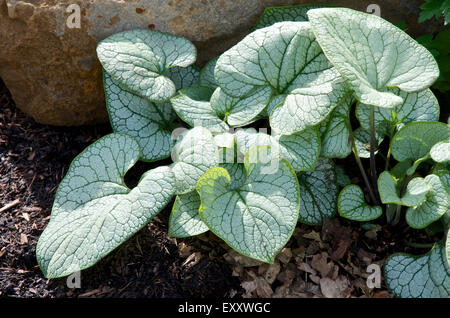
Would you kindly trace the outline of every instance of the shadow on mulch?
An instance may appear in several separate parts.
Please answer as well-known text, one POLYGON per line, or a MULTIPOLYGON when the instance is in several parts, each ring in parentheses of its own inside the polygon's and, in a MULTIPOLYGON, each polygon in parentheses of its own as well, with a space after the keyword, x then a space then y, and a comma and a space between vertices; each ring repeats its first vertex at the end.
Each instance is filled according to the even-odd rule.
MULTIPOLYGON (((66 279, 47 280, 42 274, 36 262, 35 249, 38 238, 47 224, 56 190, 70 163, 85 147, 112 130, 109 125, 103 125, 73 128, 55 127, 39 124, 17 109, 8 91, 0 78, 0 208, 12 203, 12 207, 0 213, 0 297, 77 297, 82 296, 107 297, 221 297, 234 295, 240 289, 239 280, 231 275, 231 270, 223 258, 212 256, 226 253, 219 247, 214 247, 219 252, 211 252, 196 260, 189 260, 179 255, 178 241, 167 237, 168 207, 160 215, 151 221, 149 225, 95 266, 81 273, 81 289, 70 289, 66 287, 66 279)), ((127 176, 131 183, 138 179, 139 173, 148 169, 149 165, 139 163, 127 176)))

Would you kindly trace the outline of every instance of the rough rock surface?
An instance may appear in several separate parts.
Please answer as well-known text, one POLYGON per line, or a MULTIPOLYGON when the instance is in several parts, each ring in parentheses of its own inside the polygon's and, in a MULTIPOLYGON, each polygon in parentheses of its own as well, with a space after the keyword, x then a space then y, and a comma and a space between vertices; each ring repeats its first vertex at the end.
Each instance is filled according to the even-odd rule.
MULTIPOLYGON (((11 92, 18 107, 41 123, 56 125, 80 125, 102 122, 107 120, 102 87, 101 68, 95 53, 96 44, 105 37, 120 31, 136 28, 145 28, 158 30, 187 37, 195 43, 199 50, 199 64, 203 63, 235 43, 251 30, 252 26, 266 6, 300 4, 313 2, 345 6, 364 11, 373 0, 310 1, 280 0, 85 0, 31 0, 27 1, 9 0, 0 0, 0 75, 11 92), (81 28, 69 28, 66 23, 72 12, 65 12, 70 4, 78 4, 81 9, 81 28)), ((421 0, 378 0, 382 17, 394 22, 403 20, 410 24, 409 31, 413 34, 423 33, 434 27, 437 23, 428 23, 426 31, 416 24, 417 16, 421 0)))

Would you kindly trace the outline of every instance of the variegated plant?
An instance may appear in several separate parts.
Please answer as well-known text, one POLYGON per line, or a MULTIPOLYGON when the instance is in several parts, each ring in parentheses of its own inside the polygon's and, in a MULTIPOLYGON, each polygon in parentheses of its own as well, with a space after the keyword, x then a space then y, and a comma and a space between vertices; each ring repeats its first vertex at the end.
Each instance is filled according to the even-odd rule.
POLYGON ((97 53, 104 70, 104 84, 107 110, 114 133, 100 139, 75 158, 57 192, 49 224, 41 236, 37 248, 38 263, 47 278, 60 277, 91 266, 139 230, 175 197, 169 221, 169 235, 181 238, 200 234, 210 230, 238 252, 270 264, 290 238, 298 221, 316 226, 337 213, 342 217, 358 221, 373 221, 385 212, 390 223, 399 222, 402 211, 410 227, 421 229, 442 222, 446 237, 424 256, 394 255, 386 262, 386 282, 394 293, 403 297, 450 297, 450 278, 448 229, 450 225, 449 173, 450 151, 450 125, 439 122, 439 104, 429 88, 440 74, 432 55, 405 33, 381 18, 349 9, 299 6, 267 9, 252 32, 236 45, 208 63, 199 71, 193 64, 196 59, 196 47, 187 39, 149 30, 133 30, 112 35, 98 44, 97 53), (174 163, 147 171, 134 189, 129 189, 124 182, 124 174, 138 161, 157 161, 171 156, 174 163), (367 204, 362 185, 352 184, 342 168, 334 163, 333 158, 347 158, 352 152, 360 169, 371 203, 367 204), (385 158, 385 171, 377 177, 375 155, 385 158), (361 158, 370 158, 370 176, 366 174, 361 158), (357 118, 360 127, 352 128, 352 116, 357 118), (389 139, 388 153, 383 156, 383 147, 389 139))

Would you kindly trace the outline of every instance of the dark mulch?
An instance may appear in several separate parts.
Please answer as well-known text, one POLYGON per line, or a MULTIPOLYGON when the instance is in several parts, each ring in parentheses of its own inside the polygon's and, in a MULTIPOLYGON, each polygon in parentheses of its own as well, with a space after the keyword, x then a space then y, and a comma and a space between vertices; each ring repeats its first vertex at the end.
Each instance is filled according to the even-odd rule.
MULTIPOLYGON (((325 296, 344 297, 392 297, 383 281, 380 289, 369 289, 366 284, 366 267, 373 263, 382 265, 386 257, 395 252, 424 253, 427 249, 412 249, 406 242, 428 243, 434 241, 419 231, 410 229, 403 220, 395 227, 386 226, 384 218, 377 219, 372 230, 364 229, 360 223, 352 222, 339 218, 324 223, 323 227, 312 227, 299 224, 291 240, 272 266, 258 263, 242 257, 233 252, 221 241, 211 233, 184 240, 168 238, 167 227, 170 205, 150 222, 148 226, 93 267, 81 273, 81 288, 71 289, 66 286, 66 279, 47 280, 43 276, 36 262, 35 249, 38 238, 48 222, 52 204, 56 190, 72 159, 87 146, 110 131, 109 125, 74 128, 52 127, 38 124, 16 108, 6 88, 0 80, 0 297, 241 297, 321 297, 325 296)), ((135 185, 141 174, 156 164, 138 163, 127 175, 125 180, 130 187, 135 185)), ((353 157, 336 161, 347 168, 353 183, 362 184, 353 157)), ((443 121, 448 115, 450 109, 442 107, 443 121)), ((446 105, 449 96, 439 96, 442 105, 446 105)))

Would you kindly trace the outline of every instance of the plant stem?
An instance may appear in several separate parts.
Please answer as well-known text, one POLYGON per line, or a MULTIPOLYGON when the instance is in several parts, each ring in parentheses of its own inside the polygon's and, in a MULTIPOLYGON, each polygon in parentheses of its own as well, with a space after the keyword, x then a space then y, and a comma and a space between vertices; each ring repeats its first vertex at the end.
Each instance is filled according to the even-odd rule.
POLYGON ((374 188, 375 192, 377 192, 377 174, 376 169, 375 148, 375 120, 374 107, 372 104, 370 107, 370 114, 371 130, 370 151, 370 169, 373 188, 374 188))
POLYGON ((391 223, 392 226, 394 226, 398 224, 400 220, 401 214, 401 207, 402 206, 398 205, 396 207, 395 215, 391 223))
POLYGON ((362 176, 367 188, 368 188, 370 197, 374 204, 378 204, 378 202, 371 186, 368 178, 364 170, 364 166, 363 166, 358 153, 355 142, 352 129, 351 128, 350 123, 348 123, 349 127, 353 153, 355 157, 355 159, 362 175, 362 176))
POLYGON ((386 216, 386 220, 387 224, 391 224, 392 226, 392 223, 396 216, 397 209, 397 205, 393 204, 387 204, 386 206, 386 210, 385 212, 386 216))
MULTIPOLYGON (((387 155, 386 159, 385 170, 388 170, 389 168, 389 163, 391 155, 391 147, 389 146, 387 155)), ((390 133, 389 137, 391 141, 394 133, 394 128, 392 124, 390 126, 390 133)))

